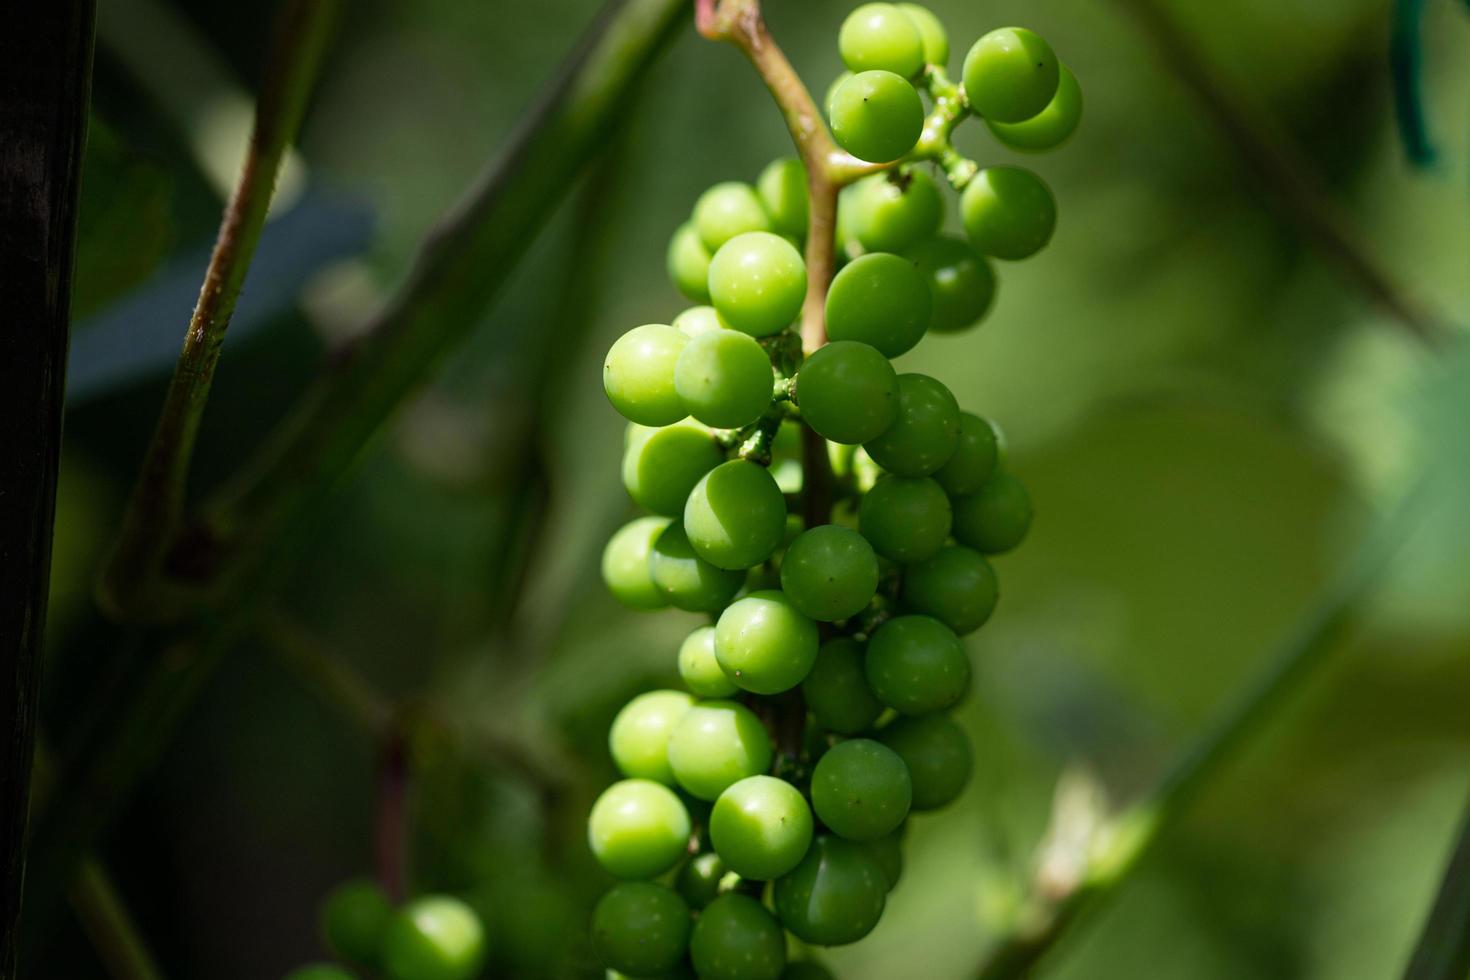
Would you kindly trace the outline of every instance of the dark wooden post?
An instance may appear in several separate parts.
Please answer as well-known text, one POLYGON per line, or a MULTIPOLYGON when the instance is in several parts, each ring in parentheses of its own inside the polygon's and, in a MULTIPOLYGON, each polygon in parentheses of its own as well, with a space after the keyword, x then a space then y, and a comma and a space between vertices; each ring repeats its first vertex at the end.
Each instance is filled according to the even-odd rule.
POLYGON ((93 0, 10 0, 0 22, 0 744, 0 980, 15 977, 29 800, 61 431, 70 284, 75 235, 78 180, 90 89, 94 11, 93 0))

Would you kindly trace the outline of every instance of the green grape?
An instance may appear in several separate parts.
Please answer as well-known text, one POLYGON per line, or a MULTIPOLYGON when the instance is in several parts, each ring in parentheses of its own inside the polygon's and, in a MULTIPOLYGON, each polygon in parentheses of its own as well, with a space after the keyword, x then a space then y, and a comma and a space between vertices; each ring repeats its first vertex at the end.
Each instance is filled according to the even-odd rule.
POLYGON ((772 230, 772 223, 754 188, 741 182, 723 182, 710 187, 698 199, 694 207, 692 223, 703 245, 712 256, 726 243, 739 235, 749 232, 767 232, 772 230))
POLYGON ((955 633, 937 619, 921 615, 905 615, 888 620, 873 633, 867 648, 866 673, 870 688, 880 701, 904 715, 920 715, 945 709, 957 703, 969 689, 971 674, 969 659, 955 633))
POLYGON ((338 886, 324 900, 321 911, 321 930, 327 948, 344 960, 370 966, 377 963, 381 952, 381 937, 393 910, 389 898, 377 883, 369 879, 353 879, 338 886))
POLYGON ((782 561, 780 573, 782 588, 790 602, 802 613, 814 619, 830 622, 846 619, 864 609, 875 595, 878 581, 878 562, 871 546, 858 532, 833 525, 823 525, 804 532, 790 544, 782 561))
POLYGON ((802 960, 788 963, 786 970, 781 974, 781 980, 836 980, 833 974, 823 966, 811 960, 802 960))
POLYGON ((818 725, 827 730, 842 735, 853 735, 868 729, 883 711, 883 706, 869 689, 865 675, 863 646, 852 637, 839 637, 823 645, 811 672, 803 682, 802 691, 805 702, 818 725))
POLYGON ((463 902, 448 895, 425 895, 410 901, 400 908, 389 923, 382 937, 382 959, 384 972, 394 980, 465 980, 478 974, 485 957, 486 947, 484 928, 477 914, 463 902))
POLYGON ((906 78, 918 75, 925 65, 925 48, 920 30, 913 20, 893 3, 866 3, 851 11, 840 28, 838 41, 841 58, 849 70, 860 72, 876 69, 891 72, 906 78))
POLYGON ((952 457, 958 446, 960 429, 958 405, 952 393, 942 383, 926 375, 912 373, 898 375, 899 395, 895 422, 881 434, 863 445, 872 459, 891 474, 912 478, 927 476, 938 470, 952 457))
POLYGON ((983 35, 970 49, 963 64, 962 77, 966 97, 974 110, 985 119, 1003 123, 1016 123, 1030 119, 1043 111, 1056 95, 1060 80, 1059 63, 1049 44, 1037 34, 1023 28, 1001 28, 983 35))
MULTIPOLYGON (((827 89, 822 103, 830 120, 832 113, 832 108, 834 101, 834 97, 841 85, 853 76, 853 71, 844 70, 832 80, 827 89)), ((840 243, 844 237, 840 233, 837 237, 840 243)))
POLYGON ((949 43, 946 31, 939 19, 928 8, 912 3, 901 3, 897 5, 911 20, 921 36, 925 63, 942 67, 947 64, 949 56, 949 43))
POLYGON ((932 301, 928 330, 942 333, 957 333, 976 324, 986 315, 993 303, 996 289, 996 277, 990 262, 963 240, 950 236, 937 236, 908 249, 906 255, 915 265, 929 288, 932 301))
POLYGON ((998 431, 992 423, 972 413, 961 412, 959 420, 960 428, 959 440, 955 453, 945 465, 932 476, 950 496, 972 493, 979 489, 993 474, 998 463, 1000 452, 1000 442, 998 431))
POLYGON ((719 319, 714 307, 705 305, 691 307, 682 312, 672 320, 672 326, 691 339, 705 333, 726 329, 719 319))
POLYGON ((679 292, 689 299, 698 302, 709 302, 708 271, 712 256, 701 240, 692 222, 685 222, 676 230, 670 240, 666 255, 666 268, 669 279, 679 292))
POLYGON ((866 442, 882 434, 896 419, 899 394, 897 375, 888 360, 872 346, 854 341, 835 341, 822 347, 806 358, 797 376, 796 396, 804 421, 823 438, 839 444, 854 444, 866 442))
POLYGON ((588 837, 590 848, 601 866, 615 877, 626 879, 647 879, 669 870, 685 855, 691 831, 690 817, 684 805, 672 790, 662 784, 645 779, 627 779, 613 784, 604 791, 592 807, 588 823, 588 837))
POLYGON ((749 461, 737 459, 722 464, 705 475, 690 493, 684 510, 683 525, 689 541, 699 557, 720 569, 742 570, 766 561, 781 543, 785 533, 787 513, 785 499, 775 481, 764 467, 749 461))
POLYGON ((657 976, 675 968, 686 952, 690 931, 689 909, 677 893, 665 886, 646 882, 625 882, 616 885, 601 898, 594 911, 592 932, 594 944, 602 963, 610 969, 640 977, 657 976))
POLYGON ((356 975, 349 971, 335 964, 327 963, 313 963, 304 965, 293 970, 284 976, 283 980, 356 980, 356 975))
POLYGON ((750 232, 732 238, 715 253, 709 272, 709 286, 712 303, 727 327, 758 337, 774 334, 789 327, 800 312, 807 286, 805 265, 797 248, 787 240, 769 232, 750 232))
POLYGON ((689 493, 702 476, 724 460, 724 454, 708 429, 692 421, 687 420, 660 428, 639 427, 629 440, 622 462, 622 480, 631 498, 642 507, 656 514, 673 517, 681 515, 689 493))
POLYGON ((1003 470, 998 470, 979 490, 971 494, 954 498, 952 502, 954 513, 954 533, 957 540, 985 554, 1001 554, 1012 550, 1025 538, 1033 518, 1030 497, 1023 484, 1003 470))
POLYGON ((829 289, 825 309, 828 336, 835 341, 856 341, 870 345, 888 357, 896 357, 913 348, 923 336, 930 317, 932 301, 927 284, 912 262, 900 256, 887 253, 868 253, 852 261, 836 274, 829 289))
POLYGON ((935 480, 926 478, 914 479, 888 476, 879 480, 862 498, 859 513, 859 529, 879 555, 897 562, 916 562, 931 556, 941 548, 951 529, 951 504, 935 480))
POLYGON ((654 609, 666 606, 668 602, 663 593, 654 583, 650 574, 650 557, 654 542, 670 524, 668 519, 660 517, 643 517, 634 520, 615 533, 604 549, 601 564, 602 577, 610 592, 623 604, 638 609, 654 609))
POLYGON ((676 391, 692 416, 707 425, 719 428, 737 428, 755 421, 771 403, 774 377, 769 355, 752 336, 733 330, 717 330, 690 339, 677 359, 674 376, 676 391))
POLYGON ((663 426, 679 421, 688 414, 674 386, 674 366, 688 339, 673 327, 660 324, 648 324, 629 330, 613 344, 605 360, 603 375, 605 391, 614 408, 628 420, 647 426, 663 426))
POLYGON ((840 945, 855 942, 868 934, 880 919, 885 905, 887 886, 882 869, 863 844, 828 835, 818 835, 801 863, 789 874, 777 880, 773 892, 773 903, 778 918, 787 929, 804 942, 824 946, 840 945))
POLYGON ((757 181, 757 192, 762 204, 770 217, 776 232, 799 239, 804 238, 807 231, 809 208, 806 171, 801 162, 794 158, 782 158, 773 161, 764 168, 757 181))
POLYGON ((1036 253, 1050 241, 1056 226, 1056 209, 1054 197, 1045 183, 1031 171, 1011 166, 982 168, 961 194, 960 208, 962 220, 972 245, 983 254, 1006 260, 1022 260, 1036 253))
POLYGON ((939 620, 960 636, 973 632, 988 620, 998 600, 998 584, 992 567, 980 554, 968 548, 949 546, 928 559, 911 565, 905 570, 902 597, 907 608, 939 620))
POLYGON ((726 675, 718 663, 714 650, 715 632, 714 626, 704 626, 696 629, 685 639, 678 652, 678 667, 681 678, 692 693, 701 698, 724 698, 735 694, 739 689, 726 675))
POLYGON ((1039 152, 1053 149, 1064 143, 1075 131, 1080 121, 1083 108, 1081 89, 1073 73, 1063 65, 1060 69, 1060 78, 1055 96, 1043 111, 1037 115, 1019 122, 1005 123, 987 119, 986 123, 993 135, 1006 146, 1024 152, 1039 152))
POLYGON ((706 561, 695 552, 681 524, 673 521, 654 540, 648 559, 648 571, 654 587, 665 602, 685 611, 710 612, 723 608, 743 585, 744 577, 743 571, 722 569, 706 561))
POLYGON ((912 810, 925 811, 941 808, 957 798, 970 778, 973 762, 969 740, 961 728, 948 715, 937 713, 918 717, 899 718, 885 728, 875 737, 902 757, 911 775, 913 790, 912 810))
POLYGON ((819 819, 835 833, 852 840, 870 841, 891 834, 906 817, 910 807, 911 787, 909 774, 901 758, 889 748, 871 739, 857 738, 840 742, 821 757, 813 770, 811 787, 812 805, 819 819))
POLYGON ((645 693, 633 698, 616 716, 609 732, 609 749, 615 765, 627 777, 645 779, 672 786, 675 782, 668 760, 667 747, 672 730, 694 701, 693 697, 682 691, 660 690, 645 693))
POLYGON ((738 703, 727 701, 698 702, 687 712, 670 739, 669 758, 679 784, 692 795, 701 800, 714 801, 731 785, 744 778, 768 771, 773 750, 767 731, 753 712, 738 703))
POLYGON ((859 159, 872 162, 886 162, 899 159, 914 146, 922 132, 924 117, 922 102, 913 86, 897 73, 879 70, 859 72, 843 82, 833 94, 829 107, 833 136, 841 147, 859 159))
POLYGON ((903 861, 902 841, 903 831, 899 829, 885 836, 864 843, 868 850, 880 867, 890 891, 895 887, 902 875, 903 861))
POLYGON ((720 856, 711 851, 696 855, 683 865, 676 877, 675 888, 691 909, 702 909, 715 899, 720 893, 722 882, 728 870, 720 856))
POLYGON ((809 847, 813 832, 811 810, 801 792, 788 782, 768 775, 755 775, 735 783, 724 791, 714 805, 709 823, 710 840, 727 867, 745 879, 771 880, 788 873, 799 863, 809 847))
POLYGON ((852 235, 868 252, 901 252, 938 233, 943 217, 943 199, 938 185, 926 171, 912 169, 897 181, 894 174, 880 174, 865 178, 853 186, 850 217, 852 235))
POLYGON ((786 939, 781 927, 759 901, 747 895, 732 893, 718 898, 704 909, 694 925, 690 941, 690 955, 697 975, 703 980, 780 980, 786 960, 786 939))
POLYGON ((715 652, 721 668, 742 689, 758 694, 770 695, 788 690, 803 681, 816 659, 819 647, 817 625, 804 615, 779 591, 759 591, 735 601, 721 613, 716 627, 715 652))

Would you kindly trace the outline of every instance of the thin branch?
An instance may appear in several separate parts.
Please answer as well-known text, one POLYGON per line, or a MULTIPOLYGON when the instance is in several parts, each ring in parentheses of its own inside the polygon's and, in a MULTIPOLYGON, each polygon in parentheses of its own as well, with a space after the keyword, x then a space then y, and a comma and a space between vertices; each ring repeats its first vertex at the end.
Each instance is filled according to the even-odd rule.
POLYGON ((125 514, 119 537, 103 571, 98 595, 105 609, 121 619, 167 616, 170 599, 154 593, 182 522, 193 454, 227 328, 242 289, 265 221, 280 167, 299 129, 343 0, 290 0, 278 25, 256 110, 255 123, 236 187, 224 211, 218 235, 171 383, 125 514), (164 609, 150 608, 157 601, 164 609))
POLYGON ((82 861, 70 890, 70 904, 112 980, 162 980, 163 974, 106 870, 96 858, 89 856, 82 861))
POLYGON ((1214 72, 1203 53, 1156 0, 1116 0, 1132 14, 1159 57, 1197 99, 1245 163, 1261 179, 1281 215, 1296 228, 1368 298, 1414 338, 1432 348, 1440 348, 1449 338, 1453 329, 1402 290, 1382 266, 1348 216, 1336 205, 1306 156, 1282 134, 1267 131, 1262 114, 1249 106, 1214 72))
POLYGON ((378 766, 374 837, 377 878, 379 885, 395 904, 403 903, 408 894, 411 841, 409 792, 412 781, 406 732, 396 725, 391 725, 382 741, 378 766))
POLYGON ((1458 835, 1433 906, 1404 976, 1404 980, 1461 980, 1470 975, 1470 804, 1467 804, 1458 835))
MULTIPOLYGON (((1266 722, 1325 663, 1341 637, 1362 617, 1367 600, 1394 556, 1418 525, 1423 493, 1417 490, 1404 499, 1390 516, 1368 534, 1351 559, 1341 567, 1258 675, 1230 702, 1204 733, 1181 754, 1154 789, 1111 821, 1101 821, 1064 864, 1077 870, 1062 883, 1050 874, 1039 875, 1029 902, 978 968, 979 980, 1013 980, 1027 975, 1078 920, 1116 893, 1166 831, 1173 827, 1200 793, 1233 763, 1266 722)), ((1058 862, 1046 861, 1041 870, 1048 871, 1058 862)))
POLYGON ((262 630, 269 646, 307 687, 325 703, 335 708, 342 717, 365 738, 376 741, 382 739, 390 726, 394 712, 393 705, 344 660, 329 653, 316 638, 298 623, 278 610, 272 610, 263 615, 262 630))

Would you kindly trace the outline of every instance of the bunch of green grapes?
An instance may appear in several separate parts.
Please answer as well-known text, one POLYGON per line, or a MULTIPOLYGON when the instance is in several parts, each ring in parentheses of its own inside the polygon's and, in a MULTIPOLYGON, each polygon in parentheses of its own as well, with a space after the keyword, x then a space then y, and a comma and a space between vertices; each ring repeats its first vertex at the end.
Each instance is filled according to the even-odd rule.
POLYGON ((1007 468, 1003 438, 993 421, 962 410, 944 383, 891 365, 928 333, 971 328, 989 311, 996 285, 990 259, 1024 259, 1050 240, 1056 212, 1050 190, 1029 170, 957 166, 950 151, 920 145, 924 133, 978 114, 1002 143, 1030 151, 1060 145, 1077 125, 1081 105, 1076 81, 1035 33, 1011 27, 984 35, 965 58, 962 88, 945 79, 948 39, 934 15, 917 5, 873 3, 855 9, 842 26, 838 44, 849 72, 834 85, 827 103, 834 137, 854 157, 877 165, 842 193, 838 233, 842 263, 825 294, 826 344, 804 356, 796 327, 810 285, 800 246, 808 231, 807 178, 797 159, 771 162, 754 184, 721 183, 703 193, 670 242, 666 266, 676 288, 699 304, 666 323, 638 326, 615 341, 604 363, 604 386, 612 405, 629 421, 621 474, 632 500, 648 512, 615 532, 601 559, 604 579, 616 598, 636 609, 674 608, 709 616, 671 655, 685 689, 641 693, 618 713, 609 735, 612 758, 625 778, 602 793, 589 814, 589 847, 616 883, 595 908, 592 938, 610 976, 696 976, 718 980, 832 976, 811 959, 788 962, 788 933, 807 947, 853 943, 872 931, 900 874, 907 817, 946 806, 960 794, 973 768, 968 738, 947 712, 967 695, 972 671, 961 638, 983 626, 996 606, 999 585, 989 558, 1017 547, 1032 522, 1029 493, 1007 468), (966 238, 943 235, 944 199, 928 160, 964 189, 960 204, 966 238), (833 507, 797 506, 820 473, 833 507), (927 120, 919 88, 936 103, 927 120))
MULTIPOLYGON (((474 909, 451 895, 429 894, 414 898, 395 908, 387 894, 372 880, 354 879, 337 886, 323 901, 321 911, 321 933, 327 948, 344 963, 364 971, 363 976, 383 977, 387 980, 468 980, 479 975, 486 955, 485 929, 474 909)), ((358 975, 349 966, 325 962, 301 966, 287 975, 285 980, 354 980, 358 975)))

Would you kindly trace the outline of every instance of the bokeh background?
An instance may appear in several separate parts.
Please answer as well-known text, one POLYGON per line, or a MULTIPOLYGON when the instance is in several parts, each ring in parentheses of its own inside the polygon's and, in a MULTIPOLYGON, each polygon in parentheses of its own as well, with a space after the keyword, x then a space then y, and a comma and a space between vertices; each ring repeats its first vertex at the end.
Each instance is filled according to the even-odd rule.
MULTIPOLYGON (((1031 488, 1038 516, 1027 545, 996 562, 1005 595, 995 618, 968 643, 978 680, 961 717, 977 748, 977 779, 956 806, 913 821, 906 872, 873 936, 827 957, 844 978, 968 976, 1023 894, 1062 773, 1120 804, 1140 793, 1272 648, 1384 509, 1432 470, 1421 520, 1364 619, 1307 689, 1248 744, 1118 897, 1059 949, 1042 975, 1059 978, 1383 978, 1400 970, 1426 912, 1470 781, 1470 357, 1424 349, 1318 247, 1162 58, 1123 0, 932 0, 957 54, 988 28, 1020 23, 1044 34, 1082 81, 1087 107, 1081 132, 1063 150, 1027 161, 1055 188, 1062 215, 1054 243, 1033 261, 1003 266, 997 308, 978 331, 925 341, 901 366, 933 374, 1008 433, 1013 469, 1031 488)), ((593 795, 613 776, 604 731, 627 696, 674 682, 674 650, 695 617, 623 611, 601 589, 596 562, 606 536, 633 512, 617 477, 622 425, 598 387, 600 355, 629 326, 671 319, 684 305, 663 276, 663 245, 706 185, 750 178, 789 147, 780 120, 745 62, 685 26, 631 106, 631 119, 536 240, 492 311, 382 432, 290 550, 290 560, 103 850, 163 965, 178 977, 266 978, 319 955, 314 906, 336 881, 370 871, 375 747, 314 690, 306 664, 322 651, 351 663, 380 691, 442 721, 444 736, 419 745, 414 801, 416 886, 465 894, 488 917, 496 977, 594 976, 582 924, 604 881, 586 852, 581 825, 593 795)), ((96 92, 84 173, 73 351, 51 614, 46 726, 58 745, 85 719, 85 692, 119 652, 91 602, 91 585, 145 445, 211 243, 270 33, 269 5, 189 0, 101 0, 96 92)), ((203 434, 194 490, 213 487, 283 412, 345 330, 401 280, 423 234, 487 163, 597 8, 596 0, 360 2, 351 5, 223 358, 203 434)), ((1470 316, 1470 18, 1450 0, 1427 3, 1422 84, 1440 155, 1430 168, 1409 165, 1394 124, 1386 0, 1159 0, 1262 134, 1293 145, 1387 279, 1449 322, 1470 316)), ((767 0, 768 21, 809 85, 819 92, 839 70, 835 34, 849 2, 767 0)), ((43 942, 48 977, 101 975, 73 923, 43 942)), ((961 146, 983 162, 1013 159, 971 122, 961 146)))

